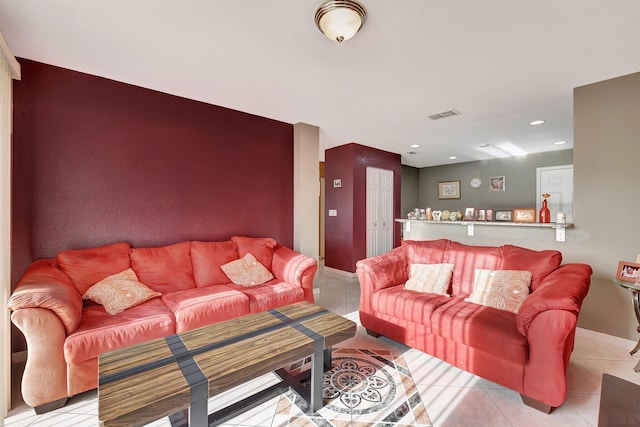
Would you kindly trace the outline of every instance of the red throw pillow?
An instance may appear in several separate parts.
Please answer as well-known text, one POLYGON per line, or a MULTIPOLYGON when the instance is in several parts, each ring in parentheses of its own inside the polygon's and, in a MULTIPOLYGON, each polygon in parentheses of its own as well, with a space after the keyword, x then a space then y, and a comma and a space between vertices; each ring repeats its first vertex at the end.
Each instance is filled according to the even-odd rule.
POLYGON ((503 259, 501 269, 506 270, 526 270, 532 272, 531 289, 534 292, 544 278, 560 266, 562 259, 562 253, 556 250, 546 250, 538 251, 512 245, 502 245, 503 255, 503 259))
POLYGON ((244 257, 247 253, 251 253, 261 264, 271 271, 273 254, 278 242, 271 238, 259 238, 238 236, 234 236, 230 239, 237 244, 238 250, 238 254, 240 258, 244 257))
POLYGON ((156 292, 165 293, 180 290, 195 288, 195 283, 193 277, 193 271, 190 256, 191 243, 188 241, 171 245, 154 248, 136 248, 132 249, 130 254, 131 260, 131 265, 140 281, 156 292))
POLYGON ((226 274, 222 271, 221 266, 231 261, 239 259, 238 249, 237 245, 233 240, 218 242, 203 242, 195 241, 191 242, 191 258, 196 287, 201 287, 229 283, 229 279, 226 274))
POLYGON ((129 257, 130 245, 126 242, 121 242, 94 248, 62 251, 57 254, 56 260, 60 269, 70 278, 82 296, 93 284, 111 275, 127 269, 131 266, 129 257))

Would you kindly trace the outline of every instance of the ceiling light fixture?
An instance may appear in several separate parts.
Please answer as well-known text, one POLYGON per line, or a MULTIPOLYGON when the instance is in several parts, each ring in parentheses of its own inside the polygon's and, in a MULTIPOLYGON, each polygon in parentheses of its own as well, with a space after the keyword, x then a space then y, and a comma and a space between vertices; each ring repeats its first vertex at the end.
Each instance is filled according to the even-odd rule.
POLYGON ((421 146, 418 144, 413 144, 409 147, 414 148, 418 148, 421 146))
POLYGON ((364 23, 366 18, 366 9, 359 3, 352 0, 327 0, 322 3, 315 12, 315 22, 320 31, 328 38, 339 43, 350 39, 360 30, 364 23))
POLYGON ((555 145, 561 145, 566 144, 566 141, 558 141, 553 143, 555 145))
POLYGON ((449 159, 452 160, 457 159, 457 157, 455 156, 449 156, 449 159))
POLYGON ((536 120, 529 122, 529 125, 535 126, 538 125, 545 123, 545 121, 543 120, 536 120))

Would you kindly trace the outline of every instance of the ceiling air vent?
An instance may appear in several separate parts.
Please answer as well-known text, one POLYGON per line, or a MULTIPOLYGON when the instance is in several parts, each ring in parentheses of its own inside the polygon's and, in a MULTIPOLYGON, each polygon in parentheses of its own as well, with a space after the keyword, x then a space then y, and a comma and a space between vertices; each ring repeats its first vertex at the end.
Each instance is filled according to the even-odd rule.
POLYGON ((450 109, 452 110, 445 111, 437 114, 431 115, 428 117, 432 120, 436 120, 453 116, 461 114, 460 112, 454 109, 450 109))

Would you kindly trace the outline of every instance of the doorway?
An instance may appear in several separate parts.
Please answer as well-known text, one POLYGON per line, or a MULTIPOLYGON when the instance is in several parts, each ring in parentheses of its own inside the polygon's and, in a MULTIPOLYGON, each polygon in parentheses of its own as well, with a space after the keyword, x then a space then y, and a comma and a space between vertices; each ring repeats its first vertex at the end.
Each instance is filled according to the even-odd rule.
POLYGON ((393 187, 394 179, 394 171, 372 167, 366 167, 366 258, 379 255, 389 251, 393 248, 393 234, 394 226, 393 209, 394 191, 393 187))

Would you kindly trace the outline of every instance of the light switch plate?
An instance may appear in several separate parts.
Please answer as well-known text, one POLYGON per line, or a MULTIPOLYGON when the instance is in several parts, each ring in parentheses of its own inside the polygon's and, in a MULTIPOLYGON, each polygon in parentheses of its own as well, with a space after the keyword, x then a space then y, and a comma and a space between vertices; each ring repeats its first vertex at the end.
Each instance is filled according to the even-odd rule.
POLYGON ((329 209, 328 214, 328 216, 332 217, 336 217, 337 215, 337 209, 329 209))

